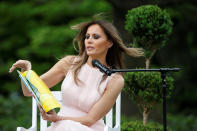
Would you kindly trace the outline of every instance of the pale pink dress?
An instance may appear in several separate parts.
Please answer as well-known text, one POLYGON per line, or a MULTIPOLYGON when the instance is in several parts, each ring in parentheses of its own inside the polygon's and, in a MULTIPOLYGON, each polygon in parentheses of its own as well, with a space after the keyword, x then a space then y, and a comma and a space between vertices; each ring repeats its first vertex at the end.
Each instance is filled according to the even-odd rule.
MULTIPOLYGON (((73 78, 72 72, 73 71, 69 70, 64 80, 63 81, 61 88, 62 96, 63 104, 62 102, 62 107, 59 112, 58 115, 71 117, 79 117, 86 116, 87 114, 98 100, 100 99, 106 87, 107 83, 111 77, 108 77, 104 80, 102 80, 104 74, 99 71, 99 69, 91 67, 87 63, 82 66, 80 71, 78 75, 78 78, 84 83, 82 84, 76 85, 73 78)), ((68 120, 64 120, 56 122, 51 124, 51 126, 47 128, 47 131, 103 131, 105 126, 104 121, 101 119, 96 122, 96 123, 89 127, 81 124, 81 123, 74 121, 68 120)))

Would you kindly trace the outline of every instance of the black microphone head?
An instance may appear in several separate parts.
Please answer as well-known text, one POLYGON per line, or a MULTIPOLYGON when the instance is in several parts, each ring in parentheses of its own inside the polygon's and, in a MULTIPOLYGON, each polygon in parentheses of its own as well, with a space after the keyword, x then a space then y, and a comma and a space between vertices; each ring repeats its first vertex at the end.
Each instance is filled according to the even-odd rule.
POLYGON ((95 65, 99 63, 101 63, 97 60, 95 59, 91 61, 93 62, 92 63, 93 67, 97 66, 95 65))
POLYGON ((92 63, 93 67, 96 67, 102 72, 109 76, 111 75, 111 70, 104 65, 101 64, 98 60, 94 59, 93 61, 92 59, 92 63))

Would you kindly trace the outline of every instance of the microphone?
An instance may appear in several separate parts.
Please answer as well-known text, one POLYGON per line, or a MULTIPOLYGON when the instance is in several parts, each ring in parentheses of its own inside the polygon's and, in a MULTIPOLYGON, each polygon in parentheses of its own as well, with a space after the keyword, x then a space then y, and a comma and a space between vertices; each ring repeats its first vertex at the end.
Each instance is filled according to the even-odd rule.
POLYGON ((104 73, 108 76, 110 76, 112 74, 110 69, 102 64, 97 60, 95 59, 96 60, 92 60, 92 64, 94 68, 95 67, 99 68, 100 71, 104 73))

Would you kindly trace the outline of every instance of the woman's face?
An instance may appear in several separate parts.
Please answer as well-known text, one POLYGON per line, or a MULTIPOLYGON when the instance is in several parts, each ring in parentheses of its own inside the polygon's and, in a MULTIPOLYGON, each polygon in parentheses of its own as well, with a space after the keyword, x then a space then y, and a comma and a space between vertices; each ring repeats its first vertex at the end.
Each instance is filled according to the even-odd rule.
POLYGON ((112 46, 112 42, 111 42, 108 40, 106 35, 103 30, 98 24, 94 24, 94 25, 89 26, 86 33, 85 38, 85 42, 84 40, 85 46, 85 48, 88 56, 101 57, 105 57, 109 48, 112 46))

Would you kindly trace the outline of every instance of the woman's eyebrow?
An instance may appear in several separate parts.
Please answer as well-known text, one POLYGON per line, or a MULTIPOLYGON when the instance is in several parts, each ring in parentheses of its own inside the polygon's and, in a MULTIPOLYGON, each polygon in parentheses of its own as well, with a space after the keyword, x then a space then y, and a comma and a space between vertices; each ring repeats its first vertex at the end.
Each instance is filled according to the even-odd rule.
POLYGON ((99 33, 94 33, 91 35, 102 35, 99 33))
POLYGON ((94 34, 99 35, 102 33, 97 32, 95 33, 87 33, 85 34, 89 34, 96 35, 94 34))

